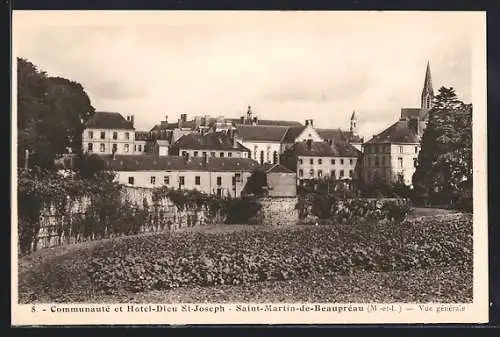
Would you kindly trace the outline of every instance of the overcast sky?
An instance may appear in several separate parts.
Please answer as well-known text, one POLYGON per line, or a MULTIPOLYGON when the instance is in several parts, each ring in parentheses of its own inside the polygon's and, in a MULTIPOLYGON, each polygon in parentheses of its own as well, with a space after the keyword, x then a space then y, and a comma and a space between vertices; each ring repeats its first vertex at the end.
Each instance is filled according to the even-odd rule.
POLYGON ((405 14, 374 12, 363 13, 333 12, 314 13, 308 12, 194 13, 106 14, 22 13, 16 12, 13 18, 15 55, 30 61, 53 76, 60 76, 82 83, 96 110, 135 114, 136 129, 148 130, 167 114, 169 121, 176 121, 180 114, 237 117, 245 113, 247 105, 252 105, 254 113, 260 118, 296 120, 302 122, 312 117, 316 126, 348 128, 351 111, 357 110, 359 131, 363 136, 370 137, 398 118, 401 107, 419 107, 426 65, 429 60, 435 92, 442 86, 453 86, 463 101, 471 102, 471 23, 460 13, 417 13, 405 14))

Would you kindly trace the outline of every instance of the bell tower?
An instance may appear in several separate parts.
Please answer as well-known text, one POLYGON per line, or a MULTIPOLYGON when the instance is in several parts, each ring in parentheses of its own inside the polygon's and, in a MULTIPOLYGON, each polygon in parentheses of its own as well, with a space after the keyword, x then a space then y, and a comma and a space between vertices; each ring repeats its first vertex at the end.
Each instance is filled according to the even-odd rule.
POLYGON ((356 112, 353 110, 350 121, 350 131, 351 131, 353 135, 357 135, 357 121, 356 112))
POLYGON ((421 96, 421 105, 420 118, 423 120, 427 118, 428 111, 432 109, 434 94, 432 85, 432 81, 430 67, 429 62, 427 62, 427 65, 425 77, 424 84, 421 96))

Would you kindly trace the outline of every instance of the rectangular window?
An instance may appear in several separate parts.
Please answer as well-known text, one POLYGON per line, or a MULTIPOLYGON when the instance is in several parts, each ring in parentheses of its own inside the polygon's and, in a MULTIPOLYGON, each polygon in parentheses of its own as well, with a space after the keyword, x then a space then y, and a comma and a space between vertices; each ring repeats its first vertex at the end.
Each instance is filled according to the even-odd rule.
POLYGON ((340 159, 340 164, 343 165, 344 165, 344 159, 340 159))
POLYGON ((335 170, 331 170, 330 175, 333 179, 334 178, 336 177, 336 173, 335 170))
POLYGON ((353 165, 353 159, 349 159, 349 164, 352 165, 353 165))
POLYGON ((198 151, 194 151, 193 154, 194 157, 197 157, 198 155, 198 151))
POLYGON ((113 140, 116 140, 118 138, 118 134, 115 130, 113 133, 113 140))
POLYGON ((323 174, 322 175, 322 170, 318 170, 318 177, 320 177, 321 178, 323 174))
POLYGON ((125 132, 125 139, 128 140, 130 139, 130 133, 129 132, 125 132))
POLYGON ((141 152, 142 152, 142 145, 138 145, 138 151, 141 152))
POLYGON ((134 152, 138 151, 137 150, 137 145, 134 145, 134 152))
POLYGON ((105 152, 105 145, 106 144, 102 143, 100 145, 100 152, 105 152))
POLYGON ((91 139, 93 139, 93 131, 89 131, 88 133, 88 137, 91 139))
POLYGON ((217 184, 218 186, 222 185, 222 177, 217 177, 217 184))
POLYGON ((153 185, 157 184, 156 183, 156 177, 155 176, 151 176, 150 179, 150 183, 153 185))
POLYGON ((185 180, 184 176, 180 176, 179 179, 179 184, 181 185, 185 185, 185 180))
POLYGON ((401 168, 403 167, 403 158, 400 157, 398 158, 399 168, 401 168))
POLYGON ((125 144, 124 147, 124 152, 129 152, 129 144, 125 144))
POLYGON ((322 162, 322 159, 320 159, 322 158, 318 159, 318 164, 320 164, 321 166, 322 162))
POLYGON ((310 163, 311 165, 315 162, 314 161, 313 159, 310 159, 310 163))
POLYGON ((352 179, 354 172, 351 168, 351 170, 349 170, 349 177, 351 177, 352 179))
POLYGON ((202 156, 204 159, 207 155, 207 152, 202 152, 202 156))
POLYGON ((128 184, 133 185, 134 185, 134 177, 130 176, 132 177, 128 177, 128 184))
POLYGON ((340 178, 343 178, 344 176, 344 170, 340 170, 340 178))
POLYGON ((211 157, 215 157, 215 152, 211 152, 211 157))
POLYGON ((117 144, 112 144, 112 152, 117 152, 117 144))
POLYGON ((241 174, 239 173, 237 173, 235 174, 236 182, 240 182, 241 180, 241 174))
POLYGON ((88 151, 91 152, 93 151, 93 143, 88 143, 88 151))
POLYGON ((334 165, 335 165, 335 159, 331 159, 331 164, 334 165))
POLYGON ((224 157, 224 152, 220 152, 220 156, 221 158, 224 157))
POLYGON ((105 132, 101 132, 100 135, 100 139, 105 139, 105 132))
POLYGON ((303 164, 303 160, 301 159, 299 159, 299 164, 303 164))
POLYGON ((303 169, 299 169, 299 177, 302 177, 303 175, 303 169))
POLYGON ((419 153, 418 152, 418 148, 416 145, 414 149, 415 154, 419 153))
POLYGON ((402 153, 403 153, 403 146, 399 146, 399 152, 402 153))
POLYGON ((314 169, 310 169, 310 173, 309 171, 311 177, 314 177, 314 169))
POLYGON ((232 157, 232 152, 229 152, 228 155, 228 157, 232 157))
POLYGON ((195 176, 195 185, 200 185, 200 179, 201 181, 200 177, 201 176, 195 176))

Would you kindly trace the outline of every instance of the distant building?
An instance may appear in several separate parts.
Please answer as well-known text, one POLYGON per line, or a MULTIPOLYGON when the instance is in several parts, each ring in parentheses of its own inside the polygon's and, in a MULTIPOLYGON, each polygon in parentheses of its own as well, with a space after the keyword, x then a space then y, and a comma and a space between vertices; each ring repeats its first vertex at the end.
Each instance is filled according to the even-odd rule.
POLYGON ((400 119, 385 130, 375 136, 363 145, 364 150, 363 177, 366 183, 390 183, 399 182, 409 186, 412 186, 412 178, 416 168, 420 147, 421 137, 425 129, 434 96, 429 63, 427 65, 423 89, 421 95, 421 108, 402 108, 400 119))
POLYGON ((267 125, 257 125, 237 124, 234 136, 237 142, 241 144, 251 152, 251 158, 262 164, 267 163, 279 163, 282 150, 282 142, 289 128, 285 126, 267 125))
POLYGON ((127 116, 126 120, 120 113, 112 112, 95 112, 93 116, 86 122, 84 130, 82 134, 82 145, 84 153, 109 154, 115 153, 121 155, 135 155, 134 147, 135 137, 134 120, 134 116, 127 116))
POLYGON ((235 197, 239 196, 253 170, 258 167, 258 163, 248 158, 193 157, 140 155, 134 156, 114 155, 116 156, 104 156, 107 168, 116 172, 116 179, 120 184, 139 187, 152 188, 162 186, 167 186, 177 189, 197 190, 209 194, 235 197))
POLYGON ((361 152, 352 145, 343 141, 325 141, 315 142, 311 140, 296 143, 283 153, 283 165, 297 173, 297 185, 303 180, 332 178, 336 180, 351 180, 356 179, 359 175, 359 166, 358 160, 361 156, 361 152))
POLYGON ((296 175, 295 171, 289 169, 280 164, 267 164, 263 166, 266 175, 267 187, 267 196, 272 197, 295 197, 297 194, 296 175))
POLYGON ((204 157, 208 156, 212 157, 245 158, 249 158, 249 150, 236 141, 237 140, 229 134, 225 132, 210 132, 205 134, 197 133, 193 133, 185 135, 178 139, 171 149, 173 155, 188 155, 194 157, 204 157))

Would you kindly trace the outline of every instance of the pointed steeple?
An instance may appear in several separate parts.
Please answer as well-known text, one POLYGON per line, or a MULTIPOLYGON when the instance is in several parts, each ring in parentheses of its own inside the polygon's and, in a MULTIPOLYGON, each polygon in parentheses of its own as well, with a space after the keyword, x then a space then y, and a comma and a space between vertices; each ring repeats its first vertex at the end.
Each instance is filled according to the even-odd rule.
POLYGON ((353 110, 350 121, 350 132, 352 132, 354 136, 355 135, 357 134, 357 119, 356 115, 355 110, 353 110))
POLYGON ((433 91, 431 74, 429 60, 427 63, 425 78, 424 83, 423 92, 429 92, 433 94, 433 91))
POLYGON ((427 116, 428 111, 432 108, 432 102, 434 97, 434 93, 433 91, 431 74, 429 60, 427 63, 425 78, 424 81, 424 85, 422 90, 421 99, 421 109, 420 118, 424 120, 427 116))

